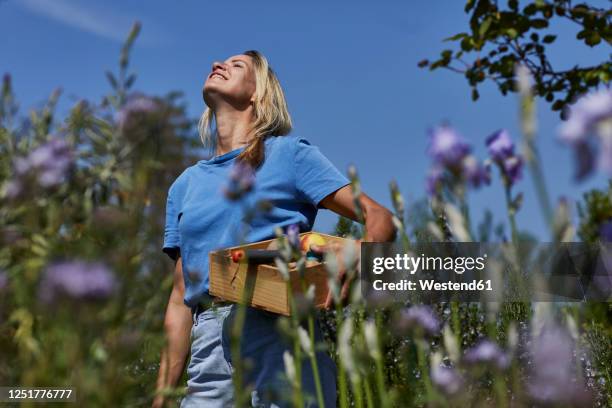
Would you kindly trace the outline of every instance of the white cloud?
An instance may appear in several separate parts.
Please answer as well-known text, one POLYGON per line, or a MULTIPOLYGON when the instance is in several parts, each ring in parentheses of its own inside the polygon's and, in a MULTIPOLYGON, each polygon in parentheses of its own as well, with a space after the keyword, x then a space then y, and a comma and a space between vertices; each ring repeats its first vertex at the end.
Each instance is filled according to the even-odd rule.
MULTIPOLYGON (((68 0, 20 0, 17 4, 21 5, 31 12, 56 21, 69 26, 101 37, 120 42, 124 41, 132 25, 136 19, 110 12, 108 9, 99 9, 90 4, 86 5, 81 2, 76 2, 68 0)), ((147 23, 147 31, 150 32, 149 28, 147 23)))

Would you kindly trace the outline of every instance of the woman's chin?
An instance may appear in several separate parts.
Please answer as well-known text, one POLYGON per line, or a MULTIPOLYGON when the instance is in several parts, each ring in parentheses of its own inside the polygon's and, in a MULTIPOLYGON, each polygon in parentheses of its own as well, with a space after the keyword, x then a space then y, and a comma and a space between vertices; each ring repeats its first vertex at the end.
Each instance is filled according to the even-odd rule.
POLYGON ((213 85, 209 86, 205 85, 203 89, 203 99, 206 105, 212 108, 218 103, 216 102, 223 100, 223 94, 217 86, 213 85))

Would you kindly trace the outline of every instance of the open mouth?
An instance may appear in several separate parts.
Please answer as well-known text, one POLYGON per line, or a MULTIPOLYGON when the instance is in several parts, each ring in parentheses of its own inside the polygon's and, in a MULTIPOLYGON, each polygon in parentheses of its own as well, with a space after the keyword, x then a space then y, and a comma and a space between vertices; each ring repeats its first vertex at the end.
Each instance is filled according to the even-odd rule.
POLYGON ((211 79, 217 77, 222 79, 225 80, 225 79, 221 74, 215 73, 211 75, 211 79))

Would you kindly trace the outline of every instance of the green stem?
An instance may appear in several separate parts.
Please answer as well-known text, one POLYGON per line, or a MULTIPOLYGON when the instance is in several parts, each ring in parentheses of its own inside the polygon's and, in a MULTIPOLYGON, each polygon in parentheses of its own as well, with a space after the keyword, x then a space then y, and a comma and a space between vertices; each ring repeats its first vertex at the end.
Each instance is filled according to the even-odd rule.
POLYGON ((423 383, 425 387, 426 397, 427 402, 433 402, 435 399, 435 397, 428 370, 425 353, 424 346, 424 339, 416 339, 417 347, 417 357, 418 361, 419 369, 421 373, 423 383))
POLYGON ((247 306, 252 298, 255 282, 255 271, 256 265, 248 265, 243 289, 241 302, 237 306, 237 312, 232 326, 231 347, 232 358, 234 369, 234 376, 233 376, 236 398, 236 406, 241 407, 246 406, 248 402, 248 397, 250 393, 249 386, 244 384, 244 368, 241 356, 241 343, 242 333, 246 318, 247 306))
POLYGON ((511 187, 510 182, 504 181, 506 203, 507 209, 511 230, 512 238, 512 242, 516 245, 518 242, 518 232, 515 219, 515 209, 512 204, 511 191, 511 187))
POLYGON ((315 343, 314 334, 314 320, 311 314, 308 318, 309 333, 312 350, 310 357, 312 367, 316 390, 319 407, 323 408, 325 406, 319 372, 317 358, 315 343))
MULTIPOLYGON (((386 408, 390 406, 388 395, 385 385, 382 349, 381 344, 382 344, 381 337, 377 336, 379 339, 378 345, 379 349, 377 352, 377 358, 375 359, 376 369, 376 377, 378 392, 380 398, 381 406, 386 408)), ((376 327, 377 329, 384 326, 382 326, 382 317, 380 311, 377 311, 375 315, 376 327)))
POLYGON ((458 344, 462 348, 461 328, 459 312, 459 305, 457 301, 450 301, 451 312, 451 316, 453 331, 457 339, 458 344))
MULTIPOLYGON (((325 407, 319 372, 317 359, 316 356, 316 347, 314 335, 314 320, 313 316, 309 312, 308 319, 308 326, 309 338, 312 350, 312 353, 310 353, 310 360, 312 368, 314 378, 315 386, 319 407, 325 407)), ((303 293, 305 294, 307 291, 306 283, 303 271, 300 271, 300 281, 303 293)))
POLYGON ((461 183, 457 183, 455 190, 454 188, 454 193, 458 200, 459 208, 464 220, 464 226, 469 236, 469 239, 472 240, 474 236, 472 231, 469 210, 469 206, 467 205, 466 192, 466 186, 461 183))
POLYGON ((231 346, 232 358, 234 369, 233 379, 236 398, 236 406, 239 407, 246 406, 246 391, 243 382, 243 363, 241 357, 241 346, 240 341, 242 332, 246 318, 246 305, 242 303, 237 306, 237 311, 234 322, 232 326, 231 346))
POLYGON ((370 407, 376 407, 376 405, 374 405, 374 401, 371 387, 370 382, 367 375, 366 377, 365 375, 364 382, 364 386, 366 397, 367 406, 370 407))
POLYGON ((352 380, 353 390, 353 392, 355 396, 354 400, 356 408, 363 408, 363 393, 361 389, 361 381, 357 378, 352 380))
POLYGON ((501 408, 507 407, 506 394, 505 395, 506 389, 505 380, 502 375, 496 373, 494 381, 494 387, 497 399, 497 406, 501 408))
MULTIPOLYGON (((294 350, 294 359, 296 371, 296 381, 293 398, 295 407, 298 408, 302 408, 304 405, 301 375, 302 360, 301 347, 298 337, 294 335, 294 342, 293 346, 294 350)), ((296 314, 296 310, 295 300, 293 296, 292 289, 290 281, 286 281, 288 297, 291 310, 291 320, 294 333, 296 332, 299 322, 296 314)))
POLYGON ((535 146, 531 146, 532 150, 534 153, 534 159, 529 162, 530 168, 538 199, 547 224, 551 232, 553 231, 553 213, 552 208, 544 177, 542 170, 539 164, 537 152, 535 146))
MULTIPOLYGON (((338 364, 338 377, 339 399, 339 404, 340 408, 348 408, 348 393, 346 377, 346 372, 342 364, 338 364)), ((339 333, 342 323, 343 311, 340 302, 336 302, 336 333, 339 333)))

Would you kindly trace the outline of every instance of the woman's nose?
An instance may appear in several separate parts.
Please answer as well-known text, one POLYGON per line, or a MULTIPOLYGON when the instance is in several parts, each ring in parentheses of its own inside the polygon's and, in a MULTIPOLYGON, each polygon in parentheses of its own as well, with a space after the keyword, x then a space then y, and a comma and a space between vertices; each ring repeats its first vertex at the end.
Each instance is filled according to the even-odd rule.
POLYGON ((225 65, 224 63, 218 61, 214 61, 212 67, 212 71, 217 70, 215 69, 220 69, 225 71, 226 70, 225 65))

